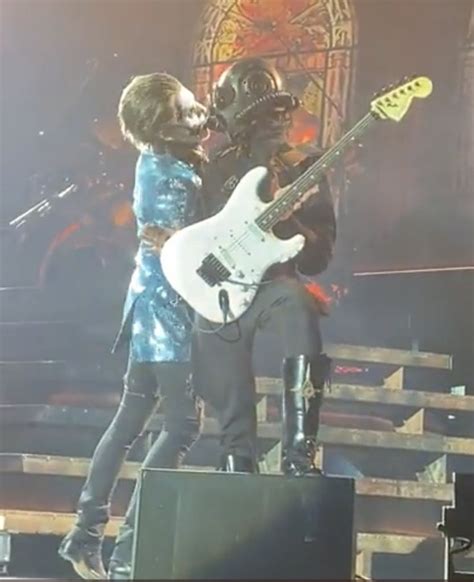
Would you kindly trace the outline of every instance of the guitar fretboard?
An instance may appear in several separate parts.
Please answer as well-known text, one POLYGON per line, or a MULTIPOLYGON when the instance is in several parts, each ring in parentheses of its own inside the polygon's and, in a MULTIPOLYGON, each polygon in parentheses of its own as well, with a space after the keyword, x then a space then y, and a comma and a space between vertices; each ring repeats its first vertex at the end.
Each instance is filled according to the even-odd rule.
POLYGON ((271 203, 259 217, 255 221, 258 227, 264 231, 268 231, 280 221, 282 216, 286 214, 303 195, 313 186, 318 183, 322 176, 333 163, 338 160, 340 156, 355 139, 359 136, 377 119, 370 111, 356 124, 331 148, 326 152, 299 177, 293 183, 284 194, 271 203))

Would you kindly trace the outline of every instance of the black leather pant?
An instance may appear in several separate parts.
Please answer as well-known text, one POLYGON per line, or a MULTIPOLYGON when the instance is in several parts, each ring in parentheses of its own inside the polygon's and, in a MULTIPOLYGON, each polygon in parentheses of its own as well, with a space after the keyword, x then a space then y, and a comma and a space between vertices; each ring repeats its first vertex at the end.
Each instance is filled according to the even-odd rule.
POLYGON ((250 307, 236 323, 229 324, 217 333, 208 333, 219 326, 198 316, 196 330, 193 339, 193 374, 195 391, 216 410, 221 429, 223 454, 240 456, 256 461, 257 450, 256 392, 252 361, 254 337, 257 331, 262 330, 278 333, 282 340, 286 359, 304 355, 314 360, 321 352, 322 346, 320 333, 318 307, 313 297, 299 280, 285 276, 261 287, 250 307))
MULTIPOLYGON (((109 518, 110 510, 110 500, 116 484, 120 470, 133 443, 144 430, 160 402, 162 406, 165 420, 161 433, 148 452, 142 466, 157 468, 177 468, 186 453, 197 439, 200 433, 201 407, 189 391, 189 365, 180 363, 150 363, 130 362, 124 380, 124 392, 115 416, 96 447, 89 470, 88 476, 79 498, 77 526, 84 529, 102 531, 109 518)), ((126 516, 126 522, 133 527, 137 497, 137 488, 135 488, 126 516)))

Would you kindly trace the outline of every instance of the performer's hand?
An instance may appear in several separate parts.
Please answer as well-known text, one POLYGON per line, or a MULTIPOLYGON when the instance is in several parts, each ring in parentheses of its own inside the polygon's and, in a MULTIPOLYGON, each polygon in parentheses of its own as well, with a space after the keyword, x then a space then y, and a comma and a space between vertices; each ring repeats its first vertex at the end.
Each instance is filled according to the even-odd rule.
POLYGON ((160 252, 164 244, 170 237, 175 232, 173 229, 169 229, 156 226, 157 225, 146 224, 139 233, 139 237, 141 241, 142 241, 154 251, 156 252, 160 252))
MULTIPOLYGON (((317 184, 311 188, 295 203, 293 207, 286 212, 280 219, 282 221, 286 220, 292 216, 292 214, 302 207, 305 201, 311 196, 320 190, 317 184)), ((290 186, 287 186, 276 191, 274 195, 274 200, 280 197, 287 191, 290 186)))

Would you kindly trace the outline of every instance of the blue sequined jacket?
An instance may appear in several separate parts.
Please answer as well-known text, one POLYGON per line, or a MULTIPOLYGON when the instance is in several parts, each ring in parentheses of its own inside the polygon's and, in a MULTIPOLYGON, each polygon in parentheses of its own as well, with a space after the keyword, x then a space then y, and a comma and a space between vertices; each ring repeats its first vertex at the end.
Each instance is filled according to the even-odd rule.
MULTIPOLYGON (((132 275, 125 302, 121 329, 115 343, 114 349, 128 339, 130 343, 130 359, 140 362, 173 362, 188 361, 190 357, 190 343, 191 321, 186 306, 165 279, 158 254, 141 242, 135 260, 136 266, 132 275)), ((136 217, 138 232, 146 224, 173 229, 179 229, 197 220, 198 196, 202 181, 192 166, 175 158, 169 154, 155 154, 146 152, 140 154, 136 168, 133 209, 136 217)))

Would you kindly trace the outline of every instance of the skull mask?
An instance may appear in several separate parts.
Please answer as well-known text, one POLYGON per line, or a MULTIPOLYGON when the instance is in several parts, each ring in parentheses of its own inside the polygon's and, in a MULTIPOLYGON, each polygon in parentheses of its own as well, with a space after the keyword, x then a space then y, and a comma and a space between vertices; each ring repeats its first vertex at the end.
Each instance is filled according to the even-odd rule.
POLYGON ((188 146, 195 149, 206 138, 208 131, 206 127, 208 116, 206 108, 196 100, 194 94, 182 85, 174 98, 173 109, 173 115, 171 119, 161 125, 159 133, 159 139, 168 144, 174 143, 181 146, 188 146))

